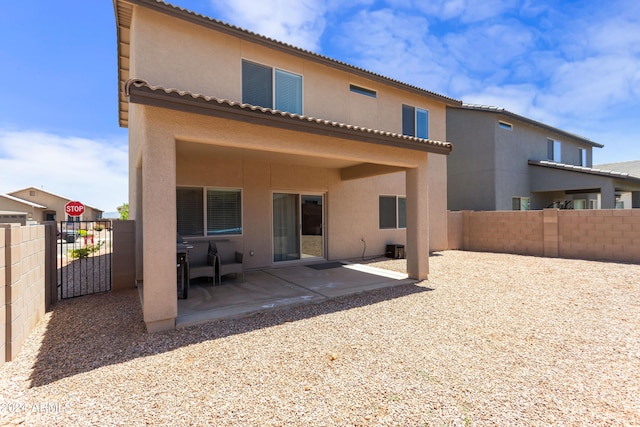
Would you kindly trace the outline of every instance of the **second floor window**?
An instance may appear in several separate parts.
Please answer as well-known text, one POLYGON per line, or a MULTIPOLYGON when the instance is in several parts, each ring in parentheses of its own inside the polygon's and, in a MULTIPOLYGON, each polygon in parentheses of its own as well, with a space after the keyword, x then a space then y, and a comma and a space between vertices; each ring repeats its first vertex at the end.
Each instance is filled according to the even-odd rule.
POLYGON ((579 150, 580 166, 584 167, 588 167, 587 158, 587 150, 585 149, 580 148, 579 150))
POLYGON ((556 140, 548 139, 547 142, 547 156, 549 160, 560 163, 561 161, 561 142, 556 140))
POLYGON ((242 102, 248 104, 284 111, 302 115, 302 77, 303 76, 244 60, 242 62, 242 102))
POLYGON ((428 139, 428 111, 423 109, 403 104, 402 107, 402 133, 405 135, 428 139))

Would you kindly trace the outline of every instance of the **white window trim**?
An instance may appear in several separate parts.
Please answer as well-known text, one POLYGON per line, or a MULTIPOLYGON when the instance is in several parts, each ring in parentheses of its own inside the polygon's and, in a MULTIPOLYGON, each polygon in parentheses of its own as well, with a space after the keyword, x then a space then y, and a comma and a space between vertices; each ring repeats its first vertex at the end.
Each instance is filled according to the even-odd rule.
POLYGON ((513 130, 513 125, 510 123, 501 120, 500 119, 498 123, 500 128, 507 130, 513 130))

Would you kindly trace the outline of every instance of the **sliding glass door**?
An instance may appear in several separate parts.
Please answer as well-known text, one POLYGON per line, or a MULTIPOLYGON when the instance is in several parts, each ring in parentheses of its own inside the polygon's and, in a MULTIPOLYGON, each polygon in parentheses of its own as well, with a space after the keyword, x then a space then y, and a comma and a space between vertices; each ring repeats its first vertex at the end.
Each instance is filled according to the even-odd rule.
POLYGON ((323 213, 323 195, 307 195, 283 193, 273 193, 273 244, 274 262, 299 260, 305 258, 324 258, 323 213))

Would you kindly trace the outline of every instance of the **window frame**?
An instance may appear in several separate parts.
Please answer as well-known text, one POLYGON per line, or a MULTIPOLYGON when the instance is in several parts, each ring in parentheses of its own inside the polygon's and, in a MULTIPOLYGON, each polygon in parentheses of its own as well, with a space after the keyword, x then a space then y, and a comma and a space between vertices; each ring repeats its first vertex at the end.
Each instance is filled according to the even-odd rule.
POLYGON ((429 139, 429 110, 424 108, 419 107, 407 104, 402 104, 402 134, 423 139, 429 139), (426 118, 425 128, 426 134, 425 136, 419 136, 419 124, 418 117, 419 113, 424 113, 426 118), (411 122, 411 126, 409 126, 409 117, 408 112, 412 109, 411 122), (408 132, 407 128, 412 127, 412 131, 408 132))
POLYGON ((513 196, 512 199, 512 211, 526 211, 531 210, 530 199, 530 197, 522 196, 513 196), (523 201, 526 201, 526 204, 523 204, 523 201), (516 206, 516 200, 517 202, 517 209, 516 206), (524 210, 523 206, 525 206, 524 210))
POLYGON ((378 224, 380 230, 393 230, 406 229, 406 195, 395 195, 381 194, 378 198, 378 211, 379 219, 378 224), (394 225, 392 226, 388 224, 383 225, 382 220, 383 220, 382 209, 382 200, 384 199, 388 200, 393 198, 394 220, 394 225), (401 204, 405 207, 402 211, 401 204), (401 199, 403 203, 399 203, 401 199))
POLYGON ((221 187, 199 186, 176 186, 176 225, 177 233, 185 237, 201 237, 224 236, 242 236, 244 232, 244 218, 243 214, 244 198, 244 193, 242 188, 236 187, 221 187), (239 193, 239 228, 239 233, 214 233, 209 231, 209 202, 208 204, 209 191, 214 191, 235 192, 239 193), (192 227, 200 234, 194 234, 180 230, 178 214, 179 204, 177 191, 182 190, 199 190, 201 198, 201 210, 200 214, 195 214, 197 220, 201 221, 200 226, 192 227))
POLYGON ((579 148, 579 156, 580 166, 585 167, 589 167, 588 165, 588 161, 587 150, 584 148, 579 148))
POLYGON ((555 140, 551 138, 547 138, 547 156, 548 160, 558 163, 562 163, 562 145, 561 141, 555 140))
POLYGON ((513 130, 513 125, 510 123, 500 120, 499 119, 498 124, 499 128, 507 130, 513 130))
POLYGON ((241 93, 242 103, 257 106, 274 110, 278 110, 277 104, 278 94, 277 75, 279 73, 300 78, 300 98, 295 102, 299 101, 300 107, 300 111, 293 111, 279 110, 282 111, 293 114, 304 115, 304 75, 284 69, 244 58, 241 58, 241 93), (245 80, 244 65, 245 63, 271 70, 271 103, 269 106, 250 103, 245 101, 245 80))
POLYGON ((377 91, 370 89, 351 83, 350 84, 350 92, 366 96, 373 98, 377 98, 377 91))

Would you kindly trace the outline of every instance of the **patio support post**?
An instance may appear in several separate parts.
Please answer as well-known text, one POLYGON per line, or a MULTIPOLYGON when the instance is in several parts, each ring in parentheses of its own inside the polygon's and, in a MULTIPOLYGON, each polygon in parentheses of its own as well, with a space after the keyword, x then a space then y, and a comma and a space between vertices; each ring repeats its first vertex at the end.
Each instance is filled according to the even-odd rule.
POLYGON ((153 332, 174 329, 177 315, 176 258, 175 236, 176 232, 176 156, 174 135, 156 126, 147 126, 142 145, 142 197, 143 275, 143 316, 148 331, 153 332))
POLYGON ((615 191, 612 183, 601 188, 601 209, 615 209, 616 204, 615 191))
POLYGON ((406 219, 407 223, 406 234, 406 243, 407 273, 410 278, 420 280, 427 280, 429 269, 429 212, 427 155, 425 152, 424 159, 417 168, 407 169, 406 176, 406 219))

